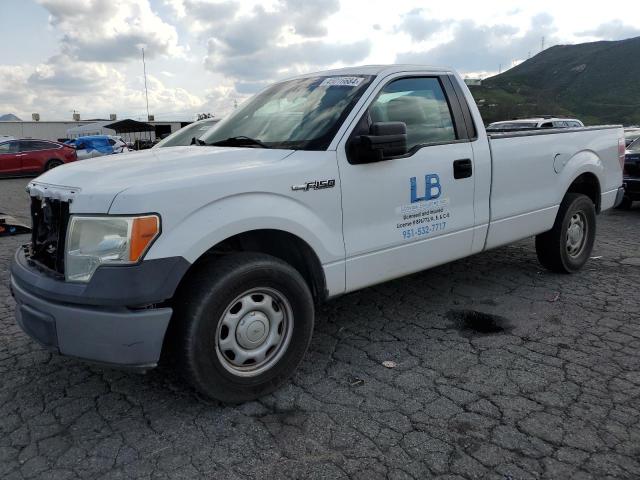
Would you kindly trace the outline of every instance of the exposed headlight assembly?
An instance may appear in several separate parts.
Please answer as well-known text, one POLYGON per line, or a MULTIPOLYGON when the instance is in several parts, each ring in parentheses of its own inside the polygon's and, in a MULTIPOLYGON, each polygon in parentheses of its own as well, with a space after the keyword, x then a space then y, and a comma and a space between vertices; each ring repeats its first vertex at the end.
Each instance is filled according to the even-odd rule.
POLYGON ((147 215, 143 216, 71 216, 66 241, 65 264, 65 276, 67 281, 78 282, 88 282, 98 267, 103 264, 124 265, 137 263, 144 255, 153 241, 160 234, 160 218, 156 215, 147 215))

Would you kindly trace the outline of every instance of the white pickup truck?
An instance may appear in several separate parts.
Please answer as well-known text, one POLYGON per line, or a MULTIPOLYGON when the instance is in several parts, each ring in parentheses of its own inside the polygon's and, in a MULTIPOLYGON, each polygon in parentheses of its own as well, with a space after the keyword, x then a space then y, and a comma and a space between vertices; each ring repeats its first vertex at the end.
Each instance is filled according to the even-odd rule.
POLYGON ((18 250, 11 267, 11 288, 17 302, 16 321, 32 337, 60 353, 103 363, 146 369, 156 366, 162 353, 171 347, 182 363, 186 377, 204 394, 227 402, 247 401, 273 390, 289 377, 305 355, 314 326, 314 305, 340 295, 535 235, 540 263, 554 272, 577 272, 587 260, 594 244, 597 214, 616 205, 622 199, 623 129, 617 126, 553 129, 487 135, 473 98, 460 77, 451 69, 401 65, 359 67, 304 75, 277 83, 256 95, 191 146, 166 148, 69 164, 46 173, 29 184, 33 230, 31 242, 18 250))

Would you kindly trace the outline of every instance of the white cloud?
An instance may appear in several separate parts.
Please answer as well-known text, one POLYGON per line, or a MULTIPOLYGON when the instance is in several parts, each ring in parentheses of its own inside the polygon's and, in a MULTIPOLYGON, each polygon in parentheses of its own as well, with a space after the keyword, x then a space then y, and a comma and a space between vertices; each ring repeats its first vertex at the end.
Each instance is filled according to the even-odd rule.
POLYGON ((523 31, 511 25, 506 24, 484 25, 479 25, 470 20, 463 20, 452 24, 452 39, 429 49, 401 52, 397 56, 397 63, 410 63, 451 66, 464 72, 497 71, 501 64, 503 68, 509 68, 514 62, 518 62, 538 52, 540 48, 541 37, 545 36, 548 45, 552 45, 558 42, 557 29, 551 16, 543 13, 535 16, 531 19, 529 28, 523 31))
POLYGON ((61 48, 63 53, 75 59, 85 61, 118 62, 140 57, 142 47, 147 55, 152 58, 157 55, 182 55, 182 50, 178 45, 178 37, 175 27, 164 21, 152 11, 148 0, 39 0, 40 4, 50 12, 50 25, 61 35, 61 48))
MULTIPOLYGON (((446 2, 435 6, 415 0, 324 0, 36 0, 48 13, 50 33, 58 39, 55 55, 43 51, 34 65, 0 65, 0 114, 12 112, 27 117, 36 110, 45 118, 69 118, 73 108, 85 115, 103 116, 113 112, 123 115, 145 115, 145 107, 140 48, 145 47, 151 113, 176 112, 212 112, 222 115, 274 79, 307 71, 352 64, 403 62, 449 65, 464 73, 479 72, 488 75, 538 52, 543 35, 546 45, 604 39, 617 39, 640 35, 640 30, 628 19, 635 10, 635 0, 620 0, 615 9, 605 3, 581 4, 579 16, 571 2, 514 0, 508 6, 495 0, 446 2)), ((37 28, 46 29, 46 22, 22 12, 19 1, 4 22, 40 22, 37 28)), ((0 42, 18 50, 27 48, 15 35, 0 29, 0 42)), ((38 58, 38 53, 29 51, 25 58, 38 58)))
MULTIPOLYGON (((270 9, 258 4, 248 12, 235 15, 232 21, 218 23, 218 17, 211 17, 216 23, 205 29, 207 52, 204 65, 212 72, 221 74, 234 80, 240 93, 247 93, 260 88, 265 82, 291 74, 341 63, 352 64, 364 60, 370 52, 371 44, 367 39, 351 42, 332 42, 320 37, 328 33, 324 22, 340 8, 337 0, 323 0, 316 2, 308 2, 301 0, 283 0, 270 9)), ((201 4, 196 8, 192 3, 182 0, 186 18, 199 19, 198 8, 204 8, 201 4)), ((224 4, 217 3, 215 8, 219 9, 224 4)))
POLYGON ((428 16, 423 9, 418 8, 410 11, 403 15, 400 23, 395 27, 395 31, 408 34, 413 41, 420 42, 426 40, 432 35, 447 26, 452 21, 438 19, 428 16))
MULTIPOLYGON (((72 109, 81 112, 83 118, 94 117, 105 117, 110 113, 127 112, 138 117, 146 114, 146 103, 142 76, 127 76, 111 65, 92 62, 84 62, 80 64, 63 55, 59 55, 42 64, 33 67, 25 66, 0 66, 0 111, 17 112, 23 117, 28 118, 29 114, 35 112, 41 113, 43 120, 70 118, 72 109)), ((191 93, 184 88, 168 87, 157 77, 149 74, 148 81, 149 103, 153 113, 187 112, 199 110, 205 103, 205 99, 191 93)))
POLYGON ((640 36, 640 28, 627 24, 620 20, 616 19, 611 21, 600 24, 599 26, 593 29, 584 31, 577 33, 578 36, 584 36, 608 40, 620 40, 640 36))

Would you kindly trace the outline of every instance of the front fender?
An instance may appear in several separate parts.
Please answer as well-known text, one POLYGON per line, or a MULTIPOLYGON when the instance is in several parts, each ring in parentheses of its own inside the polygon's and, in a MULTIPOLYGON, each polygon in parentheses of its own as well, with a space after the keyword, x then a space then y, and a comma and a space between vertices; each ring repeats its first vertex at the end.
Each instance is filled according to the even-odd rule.
POLYGON ((232 236, 249 231, 263 229, 281 230, 293 234, 305 241, 315 252, 323 265, 333 262, 344 260, 344 245, 342 241, 341 224, 337 211, 331 218, 332 222, 324 219, 315 211, 303 203, 292 198, 272 193, 253 192, 228 196, 212 202, 196 210, 172 225, 171 231, 163 232, 145 258, 162 258, 176 255, 176 252, 192 263, 213 246, 232 236))

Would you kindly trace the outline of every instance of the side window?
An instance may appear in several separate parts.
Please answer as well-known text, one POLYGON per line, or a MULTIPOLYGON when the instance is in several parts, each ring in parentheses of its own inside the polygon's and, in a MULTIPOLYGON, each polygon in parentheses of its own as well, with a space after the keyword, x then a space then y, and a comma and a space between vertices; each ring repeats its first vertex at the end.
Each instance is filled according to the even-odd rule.
POLYGON ((108 143, 112 146, 114 146, 116 143, 117 142, 113 139, 109 138, 108 141, 108 143))
POLYGON ((385 86, 368 110, 372 122, 404 122, 407 127, 407 146, 409 151, 419 145, 432 143, 453 141, 457 139, 450 107, 440 82, 437 78, 425 77, 394 80, 385 86))
POLYGON ((43 141, 34 141, 29 143, 33 144, 32 145, 32 150, 49 150, 57 148, 57 145, 54 144, 49 142, 43 141))
POLYGON ((30 141, 26 140, 28 141, 20 141, 19 144, 19 151, 22 152, 28 152, 36 150, 34 147, 34 142, 30 141))
POLYGON ((553 126, 552 122, 548 122, 541 124, 540 128, 553 128, 553 126))
POLYGON ((16 153, 15 152, 16 150, 15 145, 16 147, 16 142, 6 142, 0 144, 0 154, 16 153))

